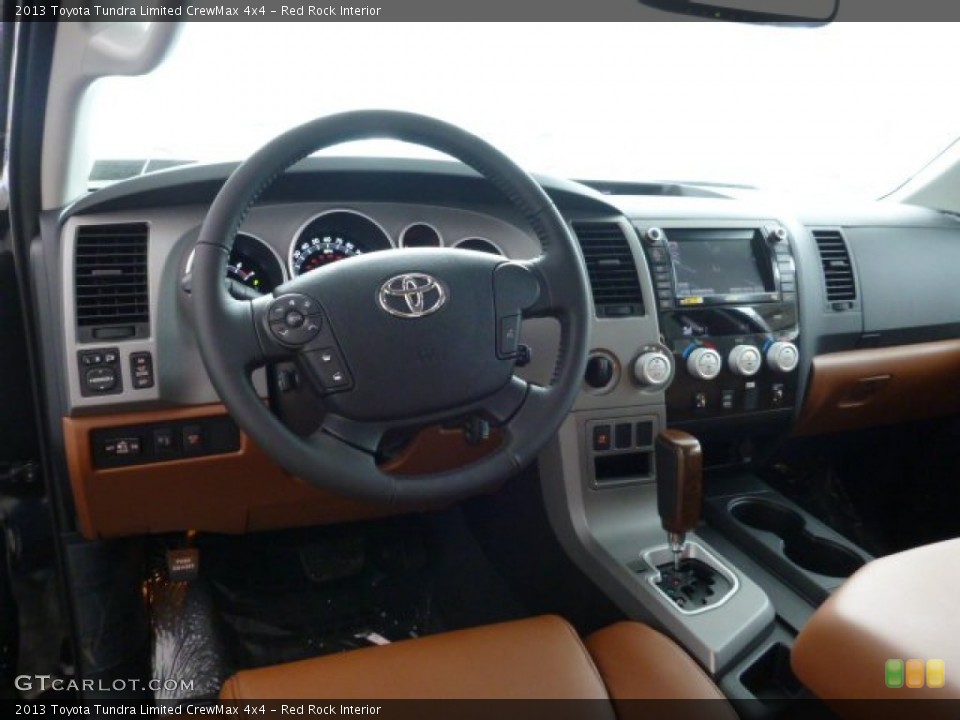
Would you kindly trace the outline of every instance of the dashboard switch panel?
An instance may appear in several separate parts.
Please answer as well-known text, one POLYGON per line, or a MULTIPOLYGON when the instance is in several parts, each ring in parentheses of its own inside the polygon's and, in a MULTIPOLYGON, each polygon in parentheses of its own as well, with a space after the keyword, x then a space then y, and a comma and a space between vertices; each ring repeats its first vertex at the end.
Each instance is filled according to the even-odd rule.
POLYGON ((240 432, 233 420, 225 416, 196 418, 183 422, 169 422, 133 425, 93 430, 90 437, 93 465, 97 468, 107 468, 149 464, 180 459, 237 452, 240 448, 240 432))
POLYGON ((588 422, 586 426, 586 444, 592 483, 595 488, 599 488, 653 480, 653 449, 655 420, 650 417, 612 417, 608 419, 602 418, 588 422))

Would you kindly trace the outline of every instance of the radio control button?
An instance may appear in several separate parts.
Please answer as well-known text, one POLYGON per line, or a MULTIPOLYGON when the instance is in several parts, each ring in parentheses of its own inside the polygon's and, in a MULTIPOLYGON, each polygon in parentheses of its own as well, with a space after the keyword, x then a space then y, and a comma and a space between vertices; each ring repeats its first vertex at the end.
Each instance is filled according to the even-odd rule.
POLYGON ((651 245, 659 245, 662 241, 664 237, 663 231, 657 227, 651 227, 646 230, 644 234, 644 240, 651 245))
POLYGON ((696 378, 704 380, 713 380, 719 375, 722 369, 722 359, 718 352, 711 348, 701 347, 694 350, 687 358, 687 368, 689 373, 696 378))
POLYGON ((637 381, 642 385, 655 387, 665 385, 671 378, 673 366, 671 358, 662 352, 649 352, 643 354, 635 361, 633 369, 637 381))
POLYGON ((750 345, 738 345, 732 349, 728 357, 728 363, 731 371, 736 374, 743 377, 751 377, 757 374, 761 368, 762 364, 762 357, 759 350, 755 347, 750 345))
POLYGON ((770 369, 776 372, 787 373, 794 371, 797 367, 799 363, 799 350, 792 342, 773 342, 767 350, 766 357, 767 364, 770 369))
POLYGON ((782 227, 773 227, 770 231, 767 237, 770 243, 780 243, 786 241, 788 236, 787 231, 782 227))

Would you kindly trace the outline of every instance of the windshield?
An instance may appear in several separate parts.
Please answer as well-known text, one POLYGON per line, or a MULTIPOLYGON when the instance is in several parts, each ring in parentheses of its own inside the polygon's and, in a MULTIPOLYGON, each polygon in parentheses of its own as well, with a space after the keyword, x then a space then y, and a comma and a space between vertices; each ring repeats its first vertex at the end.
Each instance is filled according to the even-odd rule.
MULTIPOLYGON (((530 171, 580 180, 689 181, 749 185, 777 193, 877 198, 899 185, 960 136, 960 95, 953 91, 958 29, 951 24, 859 23, 836 23, 816 29, 711 22, 507 24, 367 23, 198 23, 189 23, 165 63, 148 77, 104 79, 96 84, 88 139, 101 181, 184 161, 240 160, 280 131, 311 118, 347 109, 390 108, 416 111, 449 120, 491 141, 530 171)), ((424 155, 421 149, 379 141, 339 147, 335 154, 424 155)))

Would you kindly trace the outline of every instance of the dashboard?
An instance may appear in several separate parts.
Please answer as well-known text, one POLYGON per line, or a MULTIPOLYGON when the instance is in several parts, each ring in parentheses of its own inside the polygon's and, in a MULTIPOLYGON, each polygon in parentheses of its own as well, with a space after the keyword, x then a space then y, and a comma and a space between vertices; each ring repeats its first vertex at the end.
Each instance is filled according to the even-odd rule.
MULTIPOLYGON (((402 248, 437 248, 448 247, 503 256, 504 252, 496 242, 480 235, 467 233, 452 223, 450 218, 441 218, 449 236, 442 233, 434 224, 421 220, 411 222, 394 234, 389 233, 380 221, 362 211, 346 208, 330 208, 321 211, 307 219, 288 242, 286 251, 281 254, 278 249, 283 247, 283 237, 275 238, 273 243, 245 232, 238 233, 228 263, 226 279, 232 292, 241 298, 270 293, 287 279, 299 276, 328 264, 372 252, 402 248)), ((422 212, 428 216, 436 214, 436 209, 422 208, 422 212)), ((185 272, 189 275, 192 253, 185 272)), ((384 213, 389 219, 391 212, 385 209, 384 213)))
MULTIPOLYGON (((574 409, 577 480, 595 491, 653 480, 652 440, 664 426, 682 427, 723 448, 721 462, 743 461, 742 448, 763 437, 823 433, 954 412, 960 407, 960 392, 951 378, 960 368, 960 298, 946 292, 960 263, 960 222, 950 215, 883 203, 841 208, 771 206, 752 196, 690 186, 585 184, 540 177, 579 241, 593 291, 590 362, 574 409)), ((59 418, 74 514, 85 537, 104 537, 185 529, 237 532, 378 515, 384 510, 344 501, 304 486, 275 465, 226 416, 198 354, 191 321, 191 252, 209 204, 233 165, 178 168, 107 187, 46 218, 46 230, 35 246, 34 272, 45 326, 60 329, 44 336, 46 371, 57 380, 49 414, 59 418)), ((271 292, 290 278, 369 253, 438 246, 528 260, 540 254, 535 233, 494 188, 461 165, 432 161, 327 158, 306 160, 275 182, 239 228, 224 280, 231 294, 244 299, 271 292)), ((458 427, 436 427, 399 440, 384 461, 398 472, 429 472, 436 462, 469 462, 497 442, 496 432, 482 443, 467 443, 458 427)), ((307 432, 317 423, 316 398, 297 380, 295 367, 257 372, 255 387, 287 424, 307 432)), ((548 385, 559 344, 559 327, 552 319, 524 320, 519 335, 526 350, 524 379, 548 385)))

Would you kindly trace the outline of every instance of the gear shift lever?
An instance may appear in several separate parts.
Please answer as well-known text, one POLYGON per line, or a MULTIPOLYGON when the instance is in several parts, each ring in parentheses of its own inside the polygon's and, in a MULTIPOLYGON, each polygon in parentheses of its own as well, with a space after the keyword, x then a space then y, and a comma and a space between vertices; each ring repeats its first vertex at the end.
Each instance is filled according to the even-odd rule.
POLYGON ((681 431, 668 429, 660 433, 656 442, 657 503, 662 526, 667 533, 674 559, 674 569, 679 570, 680 560, 685 543, 686 533, 695 529, 699 522, 702 502, 702 453, 699 441, 691 435, 681 431))

